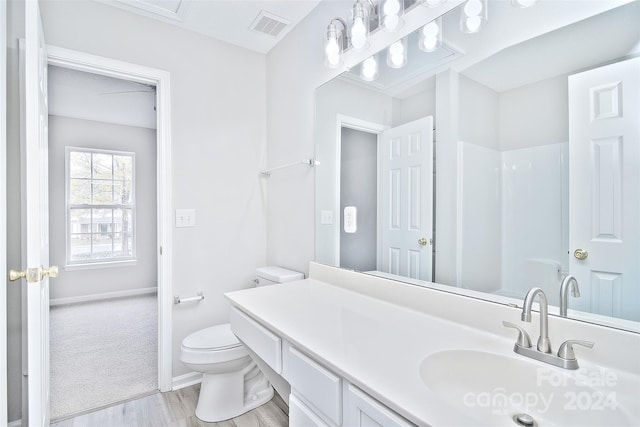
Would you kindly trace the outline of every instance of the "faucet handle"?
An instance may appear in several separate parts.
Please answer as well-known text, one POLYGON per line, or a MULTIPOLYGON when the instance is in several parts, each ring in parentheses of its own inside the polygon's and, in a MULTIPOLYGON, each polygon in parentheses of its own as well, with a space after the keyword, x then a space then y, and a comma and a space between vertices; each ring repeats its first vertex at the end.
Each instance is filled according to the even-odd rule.
POLYGON ((566 340, 559 348, 558 353, 558 357, 567 360, 576 360, 575 354, 573 349, 573 345, 576 344, 591 348, 594 346, 594 342, 579 340, 566 340))
POLYGON ((530 338, 527 332, 522 328, 510 322, 504 321, 503 320, 502 324, 506 327, 517 329, 519 332, 517 339, 516 344, 522 347, 530 348, 532 346, 530 338))

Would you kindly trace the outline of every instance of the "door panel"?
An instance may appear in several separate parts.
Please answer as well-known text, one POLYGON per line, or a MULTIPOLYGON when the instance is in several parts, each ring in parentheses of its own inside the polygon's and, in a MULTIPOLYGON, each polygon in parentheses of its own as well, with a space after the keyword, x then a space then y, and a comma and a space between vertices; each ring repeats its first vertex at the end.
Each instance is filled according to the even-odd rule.
POLYGON ((569 77, 570 181, 570 272, 578 279, 582 297, 570 300, 570 307, 585 311, 632 320, 640 321, 640 238, 640 127, 640 58, 634 58, 574 75, 569 77), (586 258, 573 252, 578 249, 587 250, 586 258))
POLYGON ((433 202, 433 117, 427 117, 385 131, 380 135, 382 147, 382 196, 381 247, 378 270, 407 277, 432 281, 432 248, 430 244, 432 240, 433 218, 432 208, 433 202))

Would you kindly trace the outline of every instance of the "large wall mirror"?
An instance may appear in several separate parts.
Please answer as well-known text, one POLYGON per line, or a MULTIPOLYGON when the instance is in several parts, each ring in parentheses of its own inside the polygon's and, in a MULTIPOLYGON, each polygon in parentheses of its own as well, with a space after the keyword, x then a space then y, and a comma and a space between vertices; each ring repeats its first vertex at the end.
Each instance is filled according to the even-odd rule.
POLYGON ((376 52, 379 68, 377 79, 368 82, 361 77, 361 64, 316 89, 316 212, 316 261, 502 303, 521 303, 529 288, 542 287, 558 315, 560 284, 569 273, 577 279, 581 296, 568 296, 568 317, 640 332, 640 24, 640 1, 542 1, 527 9, 512 8, 509 1, 488 1, 489 19, 478 34, 461 33, 458 7, 442 17, 443 45, 432 54, 416 50, 416 34, 407 36, 408 64, 401 69, 386 69, 384 51, 376 52))

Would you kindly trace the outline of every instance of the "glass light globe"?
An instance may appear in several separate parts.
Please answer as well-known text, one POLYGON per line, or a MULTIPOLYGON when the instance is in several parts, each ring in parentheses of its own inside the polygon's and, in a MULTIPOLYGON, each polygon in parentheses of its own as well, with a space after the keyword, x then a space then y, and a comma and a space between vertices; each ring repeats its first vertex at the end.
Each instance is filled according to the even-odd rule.
POLYGON ((438 43, 438 39, 437 37, 429 36, 425 36, 423 40, 423 45, 425 50, 427 50, 431 51, 435 49, 438 43))
POLYGON ((476 16, 480 15, 483 9, 483 5, 481 1, 479 0, 469 0, 465 3, 464 8, 464 13, 468 16, 476 16))
POLYGON ((438 34, 440 30, 438 24, 434 21, 427 23, 423 28, 422 31, 425 37, 437 37, 438 34))
POLYGON ((404 46, 402 42, 398 41, 394 43, 389 47, 389 53, 392 55, 399 55, 403 56, 404 54, 404 46))
POLYGON ((385 15, 396 15, 399 13, 400 9, 400 4, 398 0, 389 0, 385 2, 383 9, 385 15))
POLYGON ((478 16, 470 16, 472 17, 467 17, 464 22, 464 24, 467 30, 472 33, 477 32, 478 32, 480 28, 482 23, 482 19, 478 16))
POLYGON ((398 15, 386 15, 384 19, 384 26, 387 30, 391 31, 396 29, 397 28, 399 23, 399 19, 398 15))

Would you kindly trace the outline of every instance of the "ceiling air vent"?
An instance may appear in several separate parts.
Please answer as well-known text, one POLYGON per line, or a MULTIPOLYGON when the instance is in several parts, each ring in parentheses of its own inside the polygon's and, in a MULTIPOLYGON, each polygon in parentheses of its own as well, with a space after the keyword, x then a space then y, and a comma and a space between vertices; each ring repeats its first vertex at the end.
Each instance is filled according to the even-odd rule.
POLYGON ((269 35, 273 37, 277 37, 282 31, 290 22, 282 18, 264 11, 263 9, 258 15, 253 22, 249 28, 254 31, 269 35))

